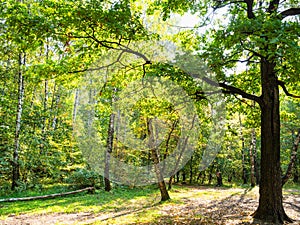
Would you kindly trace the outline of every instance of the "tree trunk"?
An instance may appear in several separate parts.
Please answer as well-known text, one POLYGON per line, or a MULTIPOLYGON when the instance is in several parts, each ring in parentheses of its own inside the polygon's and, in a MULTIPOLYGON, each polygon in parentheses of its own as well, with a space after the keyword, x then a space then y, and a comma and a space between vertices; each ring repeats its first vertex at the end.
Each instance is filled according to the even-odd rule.
POLYGON ((243 135, 243 127, 241 119, 241 116, 239 112, 239 118, 240 128, 240 132, 242 144, 242 150, 241 148, 242 152, 242 174, 243 184, 247 184, 247 173, 245 163, 245 139, 243 135))
POLYGON ((209 173, 208 184, 210 185, 212 181, 213 175, 212 176, 214 168, 214 164, 213 164, 210 169, 209 173))
MULTIPOLYGON (((59 110, 60 98, 60 92, 59 94, 60 90, 58 86, 56 93, 55 102, 55 106, 54 110, 52 107, 53 111, 52 127, 53 131, 54 130, 56 129, 57 121, 57 115, 59 110)), ((54 91, 55 93, 55 90, 54 91)))
POLYGON ((189 183, 192 184, 193 180, 193 157, 192 155, 190 162, 190 178, 189 183))
POLYGON ((12 175, 12 184, 11 189, 14 190, 18 186, 18 182, 20 177, 20 173, 19 168, 20 167, 19 162, 19 154, 20 140, 19 135, 20 137, 20 132, 22 116, 23 105, 24 91, 24 79, 22 69, 22 65, 25 65, 26 57, 24 53, 24 57, 20 52, 19 57, 19 62, 18 83, 18 103, 17 107, 16 124, 16 128, 14 142, 13 160, 12 164, 13 168, 12 175))
POLYGON ((292 175, 292 171, 294 167, 296 161, 297 151, 300 139, 300 129, 299 129, 294 142, 291 153, 290 164, 289 162, 288 168, 285 174, 282 179, 282 187, 285 184, 292 175))
POLYGON ((251 170, 250 174, 251 187, 254 187, 255 185, 255 165, 254 156, 254 152, 257 152, 254 149, 256 148, 255 133, 254 127, 252 130, 251 137, 251 141, 249 150, 250 158, 251 170))
POLYGON ((43 115, 42 132, 42 142, 40 148, 40 154, 43 154, 45 150, 45 143, 47 138, 46 134, 47 112, 48 108, 47 104, 48 100, 48 80, 45 80, 44 83, 44 92, 43 109, 43 115))
POLYGON ((253 143, 253 153, 254 165, 255 175, 256 181, 256 185, 259 185, 260 181, 260 172, 258 160, 256 143, 257 143, 256 133, 254 129, 253 132, 254 130, 252 139, 253 143))
POLYGON ((184 168, 182 171, 182 184, 186 184, 186 173, 184 168))
POLYGON ((111 186, 109 177, 110 161, 110 154, 112 153, 113 147, 114 129, 114 120, 115 114, 113 113, 111 113, 110 117, 108 130, 107 145, 107 149, 105 157, 105 164, 104 177, 105 187, 105 191, 109 191, 111 190, 111 186))
POLYGON ((179 183, 180 179, 180 172, 179 170, 176 174, 176 183, 179 183))
POLYGON ((293 181, 294 183, 298 183, 299 181, 299 174, 297 165, 295 165, 293 177, 293 181))
POLYGON ((151 119, 148 119, 148 123, 149 143, 149 147, 150 149, 155 171, 158 182, 158 186, 161 194, 161 201, 165 201, 170 199, 170 197, 168 192, 166 186, 161 169, 159 163, 160 162, 156 144, 153 129, 152 123, 151 119))
POLYGON ((216 174, 217 180, 217 186, 219 187, 223 186, 222 177, 221 171, 220 173, 219 170, 216 174))
POLYGON ((172 188, 172 183, 174 178, 175 178, 173 174, 171 177, 170 175, 168 186, 168 190, 171 190, 172 188))
POLYGON ((270 62, 265 58, 261 59, 262 100, 260 104, 261 110, 261 176, 259 194, 260 194, 259 201, 259 206, 254 214, 254 218, 265 221, 270 221, 276 224, 283 224, 284 221, 292 221, 286 214, 283 207, 282 196, 282 185, 280 161, 280 125, 279 102, 279 96, 278 81, 274 71, 275 64, 270 62))
POLYGON ((73 130, 76 122, 77 113, 77 109, 79 102, 79 89, 76 89, 75 93, 75 97, 73 107, 72 120, 72 122, 73 130))

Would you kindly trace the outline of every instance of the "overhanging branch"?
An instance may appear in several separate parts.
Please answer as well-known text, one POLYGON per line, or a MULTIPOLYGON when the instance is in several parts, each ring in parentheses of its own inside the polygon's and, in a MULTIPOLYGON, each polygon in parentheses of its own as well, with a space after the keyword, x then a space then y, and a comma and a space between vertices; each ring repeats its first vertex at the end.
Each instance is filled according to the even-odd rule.
POLYGON ((278 80, 278 85, 280 85, 287 96, 295 98, 300 98, 300 96, 299 96, 289 93, 285 86, 285 83, 282 81, 278 80))
POLYGON ((260 105, 262 105, 263 102, 262 102, 261 98, 255 95, 250 94, 236 87, 226 84, 223 82, 219 82, 219 83, 212 80, 206 77, 202 78, 202 80, 211 85, 216 87, 220 87, 223 88, 222 92, 228 94, 237 94, 243 97, 244 98, 255 101, 256 102, 260 105))
POLYGON ((282 17, 282 19, 287 17, 290 16, 300 15, 300 8, 292 8, 288 9, 280 13, 280 14, 282 17))

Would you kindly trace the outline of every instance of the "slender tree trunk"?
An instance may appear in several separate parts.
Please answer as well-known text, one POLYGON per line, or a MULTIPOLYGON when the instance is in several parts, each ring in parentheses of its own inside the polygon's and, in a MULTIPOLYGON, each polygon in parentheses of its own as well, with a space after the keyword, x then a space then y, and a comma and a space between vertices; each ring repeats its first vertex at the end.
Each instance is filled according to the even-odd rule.
POLYGON ((279 102, 279 96, 278 81, 275 72, 275 64, 270 62, 265 58, 262 58, 261 61, 262 95, 262 103, 260 104, 261 110, 261 176, 259 194, 259 206, 254 214, 254 218, 266 221, 270 221, 276 224, 283 224, 284 221, 293 222, 286 214, 283 207, 282 196, 282 185, 280 161, 280 125, 279 102))
POLYGON ((288 168, 285 174, 282 178, 282 187, 285 184, 292 175, 292 171, 294 167, 296 161, 297 151, 300 139, 300 129, 299 129, 297 134, 292 148, 290 161, 288 167, 288 168))
POLYGON ((168 192, 166 186, 161 169, 159 163, 160 163, 159 156, 157 150, 158 150, 156 144, 153 127, 152 124, 152 120, 150 119, 149 118, 147 126, 148 124, 149 142, 149 147, 150 149, 156 175, 158 182, 158 186, 160 190, 161 196, 161 201, 165 201, 170 199, 169 193, 168 192))
POLYGON ((257 152, 254 149, 256 148, 255 133, 255 131, 253 127, 251 134, 251 141, 249 150, 250 158, 251 170, 250 174, 251 172, 250 178, 251 182, 251 186, 254 187, 255 185, 255 167, 254 152, 257 152))
POLYGON ((20 137, 19 139, 22 117, 23 106, 24 92, 24 79, 22 69, 22 65, 25 65, 26 57, 24 53, 24 55, 20 53, 19 56, 19 62, 18 83, 18 103, 17 107, 16 124, 16 128, 14 140, 13 162, 12 164, 13 168, 12 175, 12 184, 11 189, 14 190, 18 186, 18 182, 20 177, 19 153, 20 143, 20 137))
POLYGON ((75 94, 75 96, 73 108, 72 118, 72 122, 73 130, 75 125, 77 114, 77 109, 79 102, 79 89, 76 89, 75 94))
POLYGON ((180 172, 179 170, 176 174, 176 183, 179 183, 180 179, 180 172))
POLYGON ((109 173, 110 167, 110 156, 112 152, 113 148, 114 129, 114 122, 115 114, 113 113, 111 113, 110 117, 108 130, 107 145, 107 149, 105 157, 105 164, 104 177, 105 187, 105 191, 109 191, 111 190, 110 177, 109 173))
POLYGON ((293 181, 294 183, 298 183, 299 181, 299 173, 297 164, 295 164, 295 166, 293 176, 293 181))
POLYGON ((44 83, 44 92, 43 109, 43 115, 42 132, 42 143, 40 147, 40 154, 44 154, 43 153, 45 150, 45 143, 47 138, 46 135, 46 130, 47 114, 48 106, 47 108, 48 96, 48 80, 45 80, 44 83))
POLYGON ((190 162, 190 178, 189 183, 192 184, 193 180, 193 163, 192 165, 193 161, 193 157, 192 155, 190 162))
POLYGON ((182 184, 186 184, 186 173, 184 169, 182 171, 182 184))
POLYGON ((213 164, 210 169, 209 174, 208 184, 210 185, 212 181, 213 175, 212 176, 214 168, 214 164, 213 164))
POLYGON ((203 175, 202 179, 201 184, 204 184, 206 178, 206 174, 205 171, 203 171, 203 175))
POLYGON ((243 127, 241 119, 241 116, 239 112, 239 118, 240 128, 240 132, 242 144, 242 150, 241 148, 242 152, 242 174, 243 184, 247 184, 247 173, 245 163, 246 159, 245 161, 245 139, 243 135, 243 127))
POLYGON ((256 185, 259 185, 260 181, 260 170, 258 160, 257 149, 256 145, 257 147, 257 141, 255 129, 253 129, 253 133, 251 134, 253 134, 252 138, 253 144, 253 152, 254 166, 256 182, 256 185))

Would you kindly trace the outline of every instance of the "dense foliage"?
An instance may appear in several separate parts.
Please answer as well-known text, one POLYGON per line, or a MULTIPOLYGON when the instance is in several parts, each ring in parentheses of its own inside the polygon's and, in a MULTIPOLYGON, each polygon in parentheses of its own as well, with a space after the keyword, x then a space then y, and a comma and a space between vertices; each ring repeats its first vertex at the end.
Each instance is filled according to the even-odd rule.
MULTIPOLYGON (((140 98, 128 112, 127 122, 132 130, 127 137, 120 123, 121 113, 117 113, 112 121, 113 105, 132 82, 153 77, 168 80, 178 86, 193 102, 201 130, 194 153, 185 166, 169 181, 188 183, 217 184, 216 174, 221 175, 225 184, 235 183, 256 185, 260 183, 261 155, 265 137, 261 135, 260 129, 265 122, 260 118, 264 108, 263 97, 264 89, 263 70, 271 67, 272 72, 282 90, 280 94, 280 151, 282 175, 289 167, 293 155, 291 151, 299 129, 300 117, 299 111, 300 103, 299 98, 290 98, 300 94, 299 73, 299 18, 294 16, 298 14, 298 1, 286 1, 280 6, 274 1, 262 1, 258 3, 248 0, 243 2, 217 1, 170 1, 166 0, 148 1, 144 5, 141 1, 57 0, 37 1, 31 0, 7 1, 1 0, 0 12, 0 188, 8 192, 10 188, 17 191, 39 187, 51 183, 68 183, 77 187, 102 186, 104 179, 96 164, 107 159, 107 151, 114 157, 125 163, 136 166, 147 166, 170 156, 180 141, 180 136, 184 125, 180 120, 180 113, 173 103, 160 96, 149 99, 140 98), (165 134, 154 156, 150 150, 138 149, 125 145, 137 140, 144 141, 152 134, 150 121, 155 118, 164 121, 165 134), (176 16, 189 12, 199 16, 201 25, 189 28, 179 28, 169 23, 176 23, 176 16), (212 86, 222 87, 223 94, 206 86, 201 79, 204 72, 212 86), (215 147, 215 154, 206 162, 202 161, 209 144, 215 147), (227 11, 214 20, 210 16, 222 8, 227 11), (99 143, 105 148, 100 156, 94 152, 99 143), (218 108, 223 108, 223 115, 214 115, 218 108), (207 26, 205 33, 198 27, 207 26), (222 127, 222 132, 212 129, 222 127), (240 10, 245 4, 248 10, 240 10), (221 105, 218 98, 225 100, 221 105), (90 137, 98 140, 90 142, 90 137)), ((292 171, 292 178, 289 182, 299 182, 300 168, 300 156, 298 151, 292 171)), ((144 179, 147 184, 148 177, 136 176, 135 171, 130 171, 136 180, 128 180, 127 184, 134 185, 144 179)), ((179 158, 174 161, 174 171, 178 170, 179 158)), ((125 171, 119 170, 119 177, 125 171)))

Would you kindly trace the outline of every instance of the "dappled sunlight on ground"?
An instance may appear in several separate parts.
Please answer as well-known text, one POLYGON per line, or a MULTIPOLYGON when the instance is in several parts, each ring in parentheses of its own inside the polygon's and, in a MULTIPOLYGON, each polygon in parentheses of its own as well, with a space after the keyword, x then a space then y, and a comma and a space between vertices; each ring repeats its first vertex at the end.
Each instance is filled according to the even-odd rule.
MULTIPOLYGON (((159 204, 159 194, 154 194, 142 200, 136 199, 128 200, 122 203, 123 207, 115 207, 118 205, 111 205, 110 210, 94 213, 96 212, 62 213, 57 213, 33 215, 27 214, 15 215, 11 215, 4 220, 0 221, 1 225, 8 225, 29 224, 36 225, 41 224, 45 225, 52 224, 146 224, 218 224, 226 225, 233 224, 260 224, 253 221, 251 215, 255 210, 258 204, 258 187, 251 189, 231 188, 218 188, 195 186, 181 188, 177 188, 170 193, 172 200, 163 204, 159 204)), ((300 190, 286 190, 284 197, 284 206, 288 215, 295 220, 295 225, 300 223, 300 190)))

